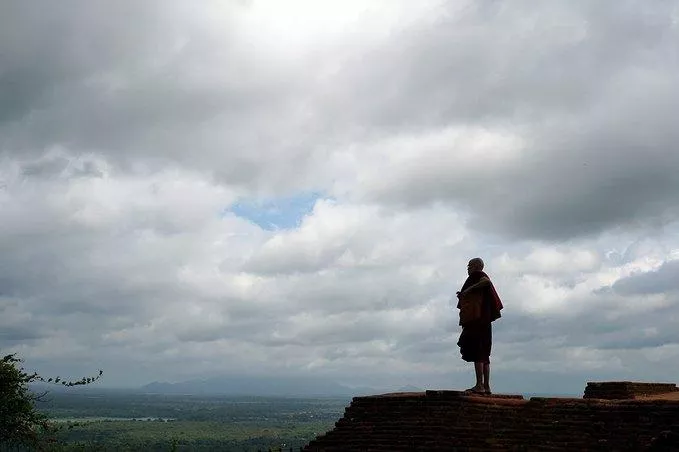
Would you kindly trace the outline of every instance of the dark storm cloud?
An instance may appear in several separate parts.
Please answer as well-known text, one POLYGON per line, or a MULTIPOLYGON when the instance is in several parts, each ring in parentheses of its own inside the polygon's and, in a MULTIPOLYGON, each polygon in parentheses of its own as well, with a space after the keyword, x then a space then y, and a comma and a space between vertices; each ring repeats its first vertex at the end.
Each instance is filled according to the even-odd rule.
MULTIPOLYGON (((0 151, 20 155, 41 153, 52 146, 61 145, 76 153, 95 152, 103 154, 112 163, 126 168, 139 162, 161 165, 176 162, 201 170, 213 171, 230 184, 256 186, 262 176, 273 182, 280 179, 261 165, 274 146, 305 155, 297 137, 282 137, 283 130, 295 129, 294 123, 283 124, 296 114, 289 109, 297 109, 305 81, 290 67, 280 67, 260 49, 248 50, 253 44, 237 34, 238 25, 235 21, 247 2, 223 2, 194 7, 190 3, 71 1, 37 7, 35 3, 5 1, 0 7, 0 151), (216 13, 220 19, 219 24, 206 24, 216 13)), ((278 158, 283 167, 295 157, 288 154, 278 158)))
MULTIPOLYGON (((469 209, 482 228, 514 237, 559 240, 596 233, 618 226, 670 221, 679 215, 675 193, 679 191, 678 131, 672 118, 679 117, 679 86, 677 2, 617 2, 613 5, 579 1, 535 5, 531 2, 447 2, 424 20, 394 30, 390 40, 367 43, 364 49, 332 48, 314 60, 275 65, 266 50, 246 41, 236 31, 239 3, 225 3, 219 30, 200 22, 211 15, 208 9, 144 2, 70 2, 36 8, 25 2, 5 2, 1 10, 0 95, 0 147, 1 151, 37 152, 59 143, 81 152, 94 150, 123 165, 137 160, 172 162, 217 173, 224 182, 251 187, 284 187, 315 179, 312 169, 330 171, 323 156, 330 149, 390 135, 436 130, 450 126, 508 130, 523 139, 518 159, 500 164, 479 161, 473 170, 414 163, 407 170, 380 173, 381 189, 359 188, 379 200, 415 205, 444 200, 469 209)), ((424 152, 421 161, 433 158, 424 152)))
POLYGON ((47 337, 49 332, 45 331, 36 331, 34 325, 25 325, 21 326, 13 325, 3 325, 0 328, 0 343, 5 343, 9 344, 25 342, 46 337, 47 337))
MULTIPOLYGON (((0 68, 0 94, 3 99, 0 116, 5 124, 25 120, 31 122, 31 114, 43 109, 59 109, 68 105, 54 105, 55 97, 62 88, 85 82, 84 78, 100 72, 113 70, 131 56, 135 59, 146 55, 155 24, 163 21, 162 10, 157 9, 158 2, 146 2, 142 3, 126 1, 113 3, 97 0, 89 2, 69 0, 56 4, 48 2, 27 2, 10 0, 0 5, 0 68)), ((61 109, 62 114, 69 111, 61 109)))
POLYGON ((649 272, 635 274, 617 281, 613 284, 612 289, 617 293, 625 295, 646 295, 668 293, 673 293, 679 291, 679 261, 674 261, 666 262, 656 270, 649 272))
POLYGON ((614 353, 679 344, 679 331, 674 327, 679 318, 676 313, 679 306, 679 298, 671 296, 662 305, 652 304, 633 293, 621 295, 600 292, 586 296, 584 301, 569 297, 565 303, 578 302, 568 313, 560 315, 546 315, 523 313, 508 311, 501 322, 496 325, 495 333, 505 344, 510 344, 503 357, 518 356, 525 353, 537 353, 541 350, 556 350, 566 347, 580 347, 592 350, 602 350, 614 353))
MULTIPOLYGON (((380 64, 366 69, 357 82, 371 102, 363 122, 381 124, 393 131, 430 129, 434 124, 479 127, 517 132, 524 140, 518 159, 500 163, 480 157, 472 170, 428 165, 423 170, 417 162, 396 174, 382 174, 386 179, 374 197, 395 202, 417 205, 443 199, 468 208, 478 219, 478 227, 515 237, 560 240, 600 232, 616 226, 668 221, 678 218, 679 167, 678 132, 673 119, 679 115, 679 71, 676 42, 679 36, 676 20, 677 3, 620 2, 614 5, 580 2, 531 4, 530 13, 527 3, 476 2, 459 14, 443 15, 433 25, 410 31, 397 43, 384 50, 380 64)), ((451 152, 475 152, 451 145, 451 152)))

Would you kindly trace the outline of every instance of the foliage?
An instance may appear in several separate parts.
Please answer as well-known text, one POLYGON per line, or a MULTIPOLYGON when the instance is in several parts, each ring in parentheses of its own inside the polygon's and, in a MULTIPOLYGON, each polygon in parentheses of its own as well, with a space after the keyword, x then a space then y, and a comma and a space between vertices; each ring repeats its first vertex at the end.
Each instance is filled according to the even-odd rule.
POLYGON ((7 355, 0 362, 0 443, 13 444, 18 444, 37 447, 39 430, 47 427, 46 417, 35 409, 34 403, 40 396, 31 393, 27 385, 35 379, 34 375, 25 373, 23 369, 17 367, 20 361, 13 355, 7 355))
POLYGON ((0 361, 0 446, 10 446, 25 447, 38 450, 45 449, 48 438, 45 433, 59 429, 49 422, 45 414, 36 409, 35 403, 41 400, 47 393, 37 394, 30 391, 29 384, 40 381, 46 383, 61 384, 68 387, 89 384, 99 379, 103 373, 101 369, 96 377, 86 377, 76 381, 63 380, 59 377, 53 378, 45 378, 36 373, 27 373, 20 365, 21 361, 14 353, 3 357, 0 361))
POLYGON ((114 390, 55 393, 48 402, 38 404, 56 422, 67 424, 74 422, 81 423, 77 428, 63 431, 58 438, 63 451, 81 450, 92 451, 197 451, 227 451, 250 452, 275 450, 296 451, 317 436, 330 430, 350 400, 346 398, 297 398, 233 396, 147 394, 114 390))
POLYGON ((315 423, 264 427, 256 422, 245 424, 232 424, 223 422, 197 421, 172 421, 168 422, 146 421, 96 421, 84 423, 59 438, 64 450, 73 450, 86 444, 86 450, 122 451, 126 450, 167 451, 171 449, 173 443, 178 451, 248 451, 252 452, 282 447, 287 451, 291 447, 296 451, 320 434, 332 429, 332 423, 315 423))

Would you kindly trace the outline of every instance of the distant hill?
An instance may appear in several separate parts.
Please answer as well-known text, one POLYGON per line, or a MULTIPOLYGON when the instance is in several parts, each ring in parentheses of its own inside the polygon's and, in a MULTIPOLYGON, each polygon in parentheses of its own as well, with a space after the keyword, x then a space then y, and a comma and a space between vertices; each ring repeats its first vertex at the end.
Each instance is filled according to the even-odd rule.
POLYGON ((425 390, 421 388, 411 385, 407 385, 398 389, 396 392, 424 392, 425 390))
POLYGON ((368 395, 376 393, 375 388, 353 388, 328 380, 314 378, 296 377, 255 377, 226 376, 206 379, 198 379, 175 383, 161 382, 153 382, 141 387, 141 391, 147 393, 174 394, 252 396, 293 396, 316 397, 350 397, 362 395, 368 395))

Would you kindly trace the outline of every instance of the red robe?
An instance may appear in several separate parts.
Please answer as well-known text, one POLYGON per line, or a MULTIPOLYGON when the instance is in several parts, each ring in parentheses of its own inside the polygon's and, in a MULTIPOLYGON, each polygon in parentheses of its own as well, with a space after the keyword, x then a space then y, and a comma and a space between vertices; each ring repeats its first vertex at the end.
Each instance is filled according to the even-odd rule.
MULTIPOLYGON (((490 302, 487 314, 489 322, 492 322, 501 317, 501 310, 503 309, 503 305, 499 296, 491 280, 490 285, 475 290, 484 290, 484 298, 490 302)), ((469 287, 479 282, 484 277, 490 280, 490 279, 486 273, 482 271, 475 271, 467 278, 460 291, 461 292, 465 290, 469 287)), ((458 301, 457 309, 460 309, 460 302, 458 301)))
MULTIPOLYGON (((463 360, 470 362, 478 362, 489 363, 492 345, 492 322, 501 317, 502 303, 491 281, 491 284, 474 290, 479 290, 483 291, 482 306, 482 313, 481 318, 463 327, 458 343, 463 360)), ((484 272, 478 271, 471 274, 465 282, 461 290, 462 291, 475 284, 483 277, 490 279, 484 272)), ((461 306, 458 301, 458 308, 461 306)))

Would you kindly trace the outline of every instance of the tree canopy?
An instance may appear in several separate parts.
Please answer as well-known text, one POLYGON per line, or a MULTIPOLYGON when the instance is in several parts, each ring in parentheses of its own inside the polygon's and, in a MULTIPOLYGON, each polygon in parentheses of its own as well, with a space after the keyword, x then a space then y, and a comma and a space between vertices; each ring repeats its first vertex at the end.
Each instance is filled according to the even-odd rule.
POLYGON ((53 429, 45 414, 36 409, 35 402, 44 397, 46 393, 36 394, 30 390, 29 384, 37 381, 66 386, 73 386, 89 384, 99 379, 104 371, 99 370, 97 377, 84 377, 77 381, 64 380, 59 377, 51 378, 45 378, 36 373, 27 373, 21 365, 21 360, 14 354, 10 354, 3 357, 0 361, 0 446, 7 445, 25 446, 35 449, 44 449, 46 439, 45 434, 53 429))

